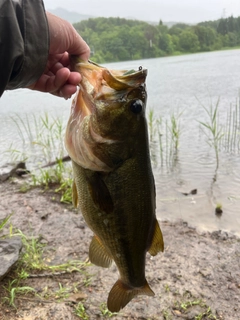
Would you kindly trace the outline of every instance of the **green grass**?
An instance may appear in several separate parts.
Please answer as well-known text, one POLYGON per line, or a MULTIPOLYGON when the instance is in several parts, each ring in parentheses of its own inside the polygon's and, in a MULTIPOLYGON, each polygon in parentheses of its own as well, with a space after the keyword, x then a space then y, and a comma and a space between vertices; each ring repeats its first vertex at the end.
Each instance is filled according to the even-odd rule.
POLYGON ((179 310, 183 316, 184 315, 187 314, 191 308, 195 306, 199 306, 201 311, 194 317, 194 320, 201 320, 205 319, 206 320, 220 320, 213 314, 211 309, 203 300, 199 299, 188 299, 190 300, 179 301, 175 303, 175 310, 179 310))
POLYGON ((27 286, 21 286, 19 285, 19 281, 16 279, 13 280, 8 282, 8 285, 4 287, 8 294, 6 297, 3 297, 3 302, 6 302, 8 305, 13 307, 16 308, 15 301, 16 297, 19 295, 25 295, 31 292, 32 293, 36 292, 35 291, 35 289, 31 287, 27 286))
POLYGON ((236 101, 235 106, 230 105, 230 107, 227 114, 227 118, 226 122, 224 126, 224 133, 225 139, 223 139, 223 141, 222 145, 225 150, 230 153, 239 153, 240 151, 240 96, 236 101))
POLYGON ((81 319, 86 320, 90 319, 85 309, 85 307, 81 301, 80 304, 79 302, 75 308, 75 314, 81 319))
POLYGON ((114 315, 118 315, 118 313, 116 312, 112 312, 108 310, 106 303, 101 303, 100 308, 101 313, 104 318, 110 318, 116 316, 114 315))
POLYGON ((77 291, 74 284, 68 287, 63 286, 59 281, 59 290, 52 291, 46 290, 41 294, 37 294, 35 288, 24 284, 29 277, 34 277, 39 274, 46 277, 58 275, 75 272, 80 273, 83 277, 82 286, 86 286, 91 280, 92 275, 87 272, 87 268, 91 264, 87 261, 83 262, 78 260, 70 260, 62 264, 56 265, 49 265, 47 262, 46 246, 41 243, 41 237, 28 237, 19 230, 13 233, 11 228, 10 230, 10 236, 21 236, 23 247, 20 257, 11 275, 7 285, 4 286, 5 292, 5 296, 0 299, 3 303, 6 303, 10 306, 16 307, 15 300, 20 296, 28 294, 38 295, 41 299, 52 298, 59 301, 67 298, 72 291, 77 291), (45 253, 46 258, 43 257, 45 253))
POLYGON ((10 148, 5 152, 8 152, 10 157, 15 161, 25 161, 27 160, 38 165, 55 160, 56 158, 61 159, 66 153, 64 146, 64 139, 65 129, 66 125, 60 117, 55 118, 48 115, 48 113, 44 113, 43 115, 37 116, 33 114, 22 116, 15 114, 11 119, 13 123, 17 129, 19 138, 21 139, 22 146, 19 151, 19 140, 16 145, 12 144, 10 148))
POLYGON ((197 121, 200 123, 200 127, 205 136, 206 136, 208 145, 214 150, 216 162, 216 170, 218 169, 220 161, 220 152, 224 152, 229 154, 236 153, 240 153, 240 96, 236 101, 235 106, 230 105, 227 112, 227 116, 224 121, 224 116, 221 115, 219 107, 220 102, 220 98, 216 101, 215 105, 211 102, 209 107, 204 106, 200 101, 200 104, 205 111, 207 118, 203 121, 197 121))
POLYGON ((61 195, 60 201, 64 203, 72 203, 72 169, 70 163, 61 161, 66 153, 64 145, 65 125, 62 119, 51 117, 45 112, 42 116, 28 115, 21 117, 17 114, 11 118, 17 129, 22 145, 21 151, 12 145, 7 151, 11 159, 10 161, 27 161, 35 164, 34 168, 31 170, 30 179, 26 180, 24 184, 20 187, 20 192, 26 192, 33 187, 41 187, 45 189, 55 187, 55 192, 61 195), (55 165, 44 168, 42 166, 54 161, 56 161, 55 165))
POLYGON ((208 143, 211 148, 212 146, 215 152, 216 162, 216 166, 218 169, 219 165, 219 152, 221 140, 222 139, 224 135, 222 126, 219 123, 219 107, 220 99, 218 99, 214 107, 212 103, 211 104, 209 109, 207 109, 202 103, 201 105, 202 107, 205 111, 208 117, 208 119, 206 122, 200 121, 199 122, 201 126, 203 132, 207 138, 207 143, 208 143))
POLYGON ((51 265, 47 264, 44 258, 45 245, 41 243, 41 237, 29 237, 24 234, 19 230, 13 235, 17 235, 21 236, 22 241, 23 245, 23 252, 20 258, 18 266, 18 272, 22 272, 23 269, 27 273, 33 270, 38 271, 46 271, 55 273, 56 272, 62 272, 62 271, 71 273, 71 272, 75 271, 84 273, 85 268, 91 264, 88 262, 84 262, 77 260, 71 260, 65 263, 58 265, 51 265))
POLYGON ((6 226, 10 219, 12 215, 12 214, 8 216, 7 217, 0 221, 0 233, 2 231, 5 226, 6 226))
POLYGON ((172 168, 177 158, 179 148, 181 132, 181 116, 183 112, 177 113, 173 113, 168 117, 156 116, 153 109, 150 109, 148 116, 148 122, 149 136, 151 152, 152 159, 159 163, 161 167, 165 166, 168 168, 172 168), (159 156, 155 157, 156 149, 159 156))

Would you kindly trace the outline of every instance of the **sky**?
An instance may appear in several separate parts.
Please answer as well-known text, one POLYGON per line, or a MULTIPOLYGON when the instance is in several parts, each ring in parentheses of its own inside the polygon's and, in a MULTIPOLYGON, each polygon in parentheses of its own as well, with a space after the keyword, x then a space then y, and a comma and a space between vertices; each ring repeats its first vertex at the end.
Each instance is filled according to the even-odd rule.
POLYGON ((240 0, 44 0, 46 9, 55 9, 59 7, 63 8, 69 11, 73 11, 84 14, 100 17, 98 16, 108 17, 112 16, 117 17, 133 18, 138 20, 153 21, 159 22, 160 20, 168 22, 169 21, 193 23, 210 20, 215 20, 223 17, 227 17, 231 15, 235 16, 240 16, 240 0))

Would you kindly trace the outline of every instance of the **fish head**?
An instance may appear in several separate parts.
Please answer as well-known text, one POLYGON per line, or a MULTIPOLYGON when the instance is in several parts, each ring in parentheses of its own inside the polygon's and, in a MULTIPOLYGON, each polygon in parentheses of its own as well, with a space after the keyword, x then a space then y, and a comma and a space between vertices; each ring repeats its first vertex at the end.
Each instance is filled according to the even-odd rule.
POLYGON ((79 71, 82 77, 79 89, 73 101, 65 138, 65 143, 67 151, 74 162, 83 167, 91 170, 108 172, 113 170, 123 162, 134 154, 137 144, 141 143, 141 138, 146 136, 147 132, 145 113, 147 97, 145 81, 147 74, 147 70, 140 67, 137 71, 131 70, 110 70, 91 62, 80 62, 75 65, 75 70, 79 71))

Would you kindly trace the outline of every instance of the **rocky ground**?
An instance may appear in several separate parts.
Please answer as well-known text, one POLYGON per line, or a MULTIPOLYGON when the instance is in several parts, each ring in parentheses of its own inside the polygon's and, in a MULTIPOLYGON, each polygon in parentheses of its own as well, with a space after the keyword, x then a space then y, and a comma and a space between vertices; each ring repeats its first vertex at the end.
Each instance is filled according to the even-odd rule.
MULTIPOLYGON (((205 319, 240 320, 240 239, 221 231, 201 234, 183 222, 174 223, 166 222, 161 222, 165 243, 165 252, 153 258, 147 255, 146 274, 147 279, 155 294, 154 298, 143 296, 136 298, 118 314, 113 316, 107 312, 106 304, 108 293, 118 277, 118 273, 114 264, 109 270, 86 265, 82 272, 69 272, 65 269, 61 272, 37 271, 33 270, 28 278, 19 282, 18 287, 32 287, 36 293, 17 292, 14 302, 16 308, 9 306, 9 293, 6 289, 13 280, 17 277, 16 272, 12 271, 0 281, 0 320, 16 319, 33 320, 103 319, 111 316, 115 319, 163 319, 167 320, 188 319, 200 320, 205 319)), ((88 254, 88 248, 92 234, 79 214, 68 205, 61 204, 53 191, 44 192, 40 189, 33 189, 25 193, 19 193, 19 183, 4 182, 0 184, 0 221, 12 213, 11 224, 28 236, 38 238, 40 242, 46 245, 44 253, 45 262, 51 265, 57 265, 75 259, 86 261, 88 254)), ((9 223, 0 234, 9 233, 9 223)))

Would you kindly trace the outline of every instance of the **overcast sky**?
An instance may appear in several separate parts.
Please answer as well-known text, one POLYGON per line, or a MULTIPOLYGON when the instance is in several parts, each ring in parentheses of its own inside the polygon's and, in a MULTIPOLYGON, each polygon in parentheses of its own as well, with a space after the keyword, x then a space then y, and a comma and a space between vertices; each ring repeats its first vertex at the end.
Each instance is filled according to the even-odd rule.
POLYGON ((75 11, 82 14, 86 14, 94 16, 102 16, 107 17, 112 16, 117 17, 115 16, 130 18, 134 18, 139 20, 154 21, 158 22, 161 18, 164 21, 176 21, 194 23, 209 20, 215 20, 220 18, 223 16, 240 16, 240 0, 44 0, 46 9, 53 9, 60 7, 70 11, 75 11))

